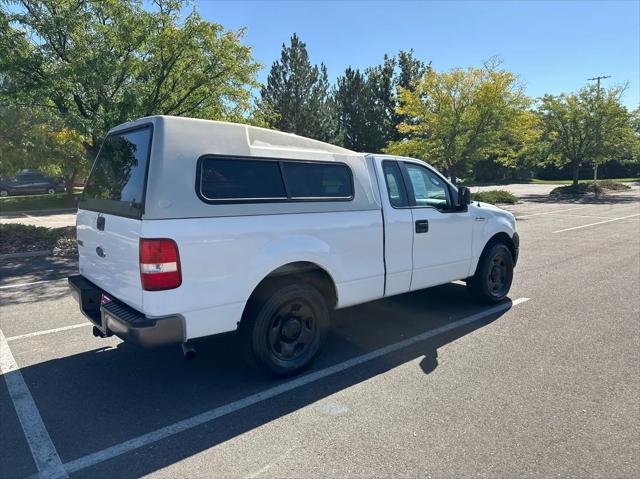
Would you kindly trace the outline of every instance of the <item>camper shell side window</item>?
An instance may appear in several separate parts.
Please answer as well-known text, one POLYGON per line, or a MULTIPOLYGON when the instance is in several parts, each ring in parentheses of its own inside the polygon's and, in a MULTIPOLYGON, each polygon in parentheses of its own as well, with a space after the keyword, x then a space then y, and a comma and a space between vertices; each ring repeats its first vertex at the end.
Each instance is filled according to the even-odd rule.
POLYGON ((305 201, 351 201, 354 197, 353 173, 346 163, 270 158, 242 157, 207 155, 198 160, 196 179, 196 192, 201 200, 210 204, 305 201))

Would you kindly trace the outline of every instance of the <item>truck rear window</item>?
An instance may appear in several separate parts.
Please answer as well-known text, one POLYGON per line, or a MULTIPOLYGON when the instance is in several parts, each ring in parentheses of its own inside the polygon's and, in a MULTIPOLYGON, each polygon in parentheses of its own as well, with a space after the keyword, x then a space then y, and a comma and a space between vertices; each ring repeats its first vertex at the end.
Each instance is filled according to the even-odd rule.
POLYGON ((86 183, 81 202, 81 208, 130 217, 141 217, 145 190, 145 179, 149 158, 152 134, 152 130, 150 126, 139 128, 109 135, 105 140, 96 159, 90 175, 86 183))

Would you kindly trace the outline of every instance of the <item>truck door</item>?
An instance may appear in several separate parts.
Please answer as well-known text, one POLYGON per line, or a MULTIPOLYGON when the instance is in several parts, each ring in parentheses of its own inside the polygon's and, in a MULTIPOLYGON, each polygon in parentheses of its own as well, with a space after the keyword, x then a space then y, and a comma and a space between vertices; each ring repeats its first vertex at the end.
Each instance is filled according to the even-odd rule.
POLYGON ((429 168, 417 163, 402 161, 398 163, 402 171, 412 215, 413 227, 413 271, 410 289, 416 290, 468 277, 471 259, 473 222, 468 210, 461 211, 456 209, 449 186, 442 177, 429 168))
POLYGON ((412 250, 413 246, 412 213, 409 207, 407 192, 400 167, 396 160, 384 160, 380 162, 376 162, 383 210, 384 230, 384 255, 386 272, 385 285, 385 295, 388 296, 410 291, 413 266, 412 250))

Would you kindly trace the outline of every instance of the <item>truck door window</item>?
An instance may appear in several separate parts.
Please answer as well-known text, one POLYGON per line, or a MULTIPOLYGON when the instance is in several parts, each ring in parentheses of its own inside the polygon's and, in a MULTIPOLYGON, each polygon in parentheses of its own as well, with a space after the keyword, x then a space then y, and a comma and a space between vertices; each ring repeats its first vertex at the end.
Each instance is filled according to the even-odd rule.
POLYGON ((415 206, 432 207, 442 210, 446 210, 450 209, 452 205, 447 185, 441 178, 427 168, 411 163, 404 163, 413 194, 413 198, 415 202, 415 206))
POLYGON ((386 183, 387 190, 391 206, 396 208, 407 207, 408 205, 407 195, 399 166, 396 161, 383 161, 382 165, 386 183))

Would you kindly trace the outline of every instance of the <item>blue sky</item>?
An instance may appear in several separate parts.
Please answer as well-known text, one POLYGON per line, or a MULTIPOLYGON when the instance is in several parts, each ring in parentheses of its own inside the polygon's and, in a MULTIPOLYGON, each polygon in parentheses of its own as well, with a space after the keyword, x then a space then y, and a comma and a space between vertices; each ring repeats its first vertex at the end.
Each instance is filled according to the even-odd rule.
POLYGON ((536 97, 548 92, 556 94, 576 90, 588 83, 585 79, 600 75, 612 75, 602 84, 610 85, 628 82, 629 87, 622 101, 633 109, 640 103, 640 1, 449 1, 271 1, 201 1, 196 2, 201 15, 208 20, 221 24, 228 29, 247 28, 245 42, 253 46, 254 58, 265 66, 258 78, 265 82, 270 64, 279 57, 281 47, 294 31, 306 43, 312 63, 326 63, 332 81, 349 66, 363 68, 380 63, 385 53, 393 54, 402 49, 414 49, 417 57, 431 62, 437 70, 480 65, 484 59, 498 54, 503 60, 505 67, 517 73, 525 85, 529 95, 536 97))

